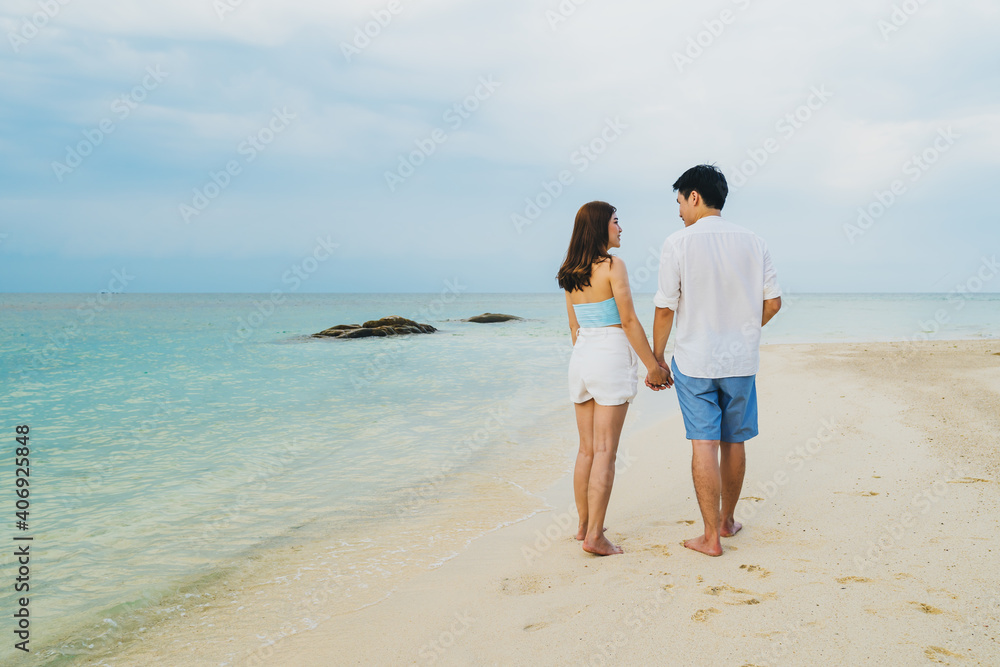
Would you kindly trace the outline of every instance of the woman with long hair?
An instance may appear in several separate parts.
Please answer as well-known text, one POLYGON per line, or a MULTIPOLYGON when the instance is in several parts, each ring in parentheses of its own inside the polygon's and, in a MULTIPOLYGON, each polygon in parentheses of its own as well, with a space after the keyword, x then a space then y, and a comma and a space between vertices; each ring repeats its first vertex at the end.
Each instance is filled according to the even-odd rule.
POLYGON ((606 202, 594 201, 582 206, 577 214, 566 258, 557 275, 558 284, 564 289, 573 348, 569 366, 570 396, 575 405, 580 442, 574 473, 574 494, 579 516, 578 539, 585 551, 599 555, 621 554, 623 550, 604 536, 604 522, 614 478, 617 449, 627 410, 637 393, 639 360, 647 369, 647 385, 658 390, 672 386, 671 372, 656 361, 644 330, 635 313, 626 266, 622 259, 609 254, 609 249, 620 247, 621 230, 615 208, 606 202))

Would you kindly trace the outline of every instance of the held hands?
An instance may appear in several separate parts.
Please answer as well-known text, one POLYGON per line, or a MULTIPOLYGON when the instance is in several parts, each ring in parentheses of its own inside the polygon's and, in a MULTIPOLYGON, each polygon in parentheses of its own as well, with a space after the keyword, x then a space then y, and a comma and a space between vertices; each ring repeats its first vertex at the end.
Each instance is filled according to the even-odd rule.
POLYGON ((673 383, 670 371, 663 360, 657 360, 657 366, 653 369, 649 369, 645 381, 646 386, 655 391, 658 391, 672 387, 673 383))

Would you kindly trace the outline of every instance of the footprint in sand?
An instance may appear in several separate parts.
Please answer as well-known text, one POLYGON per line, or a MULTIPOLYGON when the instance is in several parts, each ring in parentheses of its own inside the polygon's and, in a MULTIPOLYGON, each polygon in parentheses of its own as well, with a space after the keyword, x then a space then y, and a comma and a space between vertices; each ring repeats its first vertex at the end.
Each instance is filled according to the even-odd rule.
POLYGON ((868 578, 855 576, 847 576, 836 579, 837 582, 841 584, 854 583, 870 583, 874 580, 868 578))
POLYGON ((710 586, 704 593, 715 596, 727 596, 734 595, 743 597, 730 601, 728 600, 724 603, 731 606, 740 605, 753 605, 760 604, 762 600, 772 599, 778 596, 774 592, 760 595, 748 590, 738 588, 728 585, 722 585, 718 586, 710 586))
POLYGON ((960 479, 950 480, 946 483, 966 484, 983 483, 990 483, 993 481, 988 479, 965 477, 960 479))
POLYGON ((671 556, 668 546, 659 544, 649 546, 646 550, 655 552, 660 555, 668 557, 671 556))
POLYGON ((955 594, 944 588, 927 588, 927 592, 933 594, 944 595, 948 596, 951 600, 958 600, 959 596, 955 594))
POLYGON ((501 582, 500 588, 503 593, 511 595, 529 595, 542 593, 546 588, 546 586, 551 587, 543 577, 528 575, 512 578, 504 578, 501 582))
POLYGON ((941 614, 944 612, 940 609, 927 604, 911 601, 909 604, 913 605, 920 611, 924 613, 934 615, 941 614))
POLYGON ((540 622, 538 623, 534 623, 526 625, 523 629, 528 632, 532 632, 543 629, 550 624, 546 622, 540 622))
POLYGON ((695 520, 680 520, 676 522, 676 523, 690 526, 695 524, 695 520))
POLYGON ((739 499, 742 500, 749 500, 757 502, 763 502, 763 498, 752 496, 748 496, 750 497, 744 497, 739 499))
POLYGON ((706 622, 710 619, 712 615, 721 613, 719 609, 713 608, 707 609, 702 609, 695 612, 691 617, 693 621, 698 622, 706 622))
POLYGON ((771 575, 771 572, 758 565, 752 565, 744 564, 740 565, 740 569, 744 569, 749 573, 757 573, 760 578, 765 578, 771 575))
POLYGON ((925 651, 925 656, 931 661, 939 663, 945 663, 944 657, 953 657, 962 659, 963 657, 944 648, 936 646, 929 646, 925 651))

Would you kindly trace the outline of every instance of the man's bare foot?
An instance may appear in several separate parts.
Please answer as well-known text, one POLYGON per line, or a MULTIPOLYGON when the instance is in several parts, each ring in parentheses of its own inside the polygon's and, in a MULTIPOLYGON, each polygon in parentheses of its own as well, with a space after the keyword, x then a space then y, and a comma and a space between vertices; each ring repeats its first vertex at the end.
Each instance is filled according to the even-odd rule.
POLYGON ((584 551, 597 555, 604 556, 622 554, 623 550, 609 541, 603 534, 600 537, 592 542, 586 539, 583 542, 582 547, 584 551))
MULTIPOLYGON (((582 541, 586 538, 587 526, 584 524, 579 527, 575 539, 578 541, 582 541)), ((608 527, 604 527, 602 532, 606 531, 608 527)))
POLYGON ((742 524, 733 520, 726 522, 725 520, 719 530, 720 537, 731 537, 738 533, 742 529, 742 524))
POLYGON ((682 543, 685 547, 710 556, 721 556, 723 552, 721 545, 717 539, 713 542, 709 542, 704 535, 691 539, 682 543))

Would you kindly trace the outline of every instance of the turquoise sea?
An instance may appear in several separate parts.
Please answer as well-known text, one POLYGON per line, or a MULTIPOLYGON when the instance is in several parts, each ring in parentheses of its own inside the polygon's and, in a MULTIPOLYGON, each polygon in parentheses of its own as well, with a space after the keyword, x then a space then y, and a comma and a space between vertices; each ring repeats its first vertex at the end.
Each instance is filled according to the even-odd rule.
MULTIPOLYGON (((2 418, 5 537, 31 535, 31 655, 22 657, 7 640, 0 647, 0 663, 29 665, 74 663, 82 656, 103 665, 120 646, 137 641, 185 641, 160 630, 198 608, 257 595, 260 610, 281 610, 288 620, 268 626, 268 611, 257 614, 256 641, 266 645, 328 617, 379 602, 400 582, 456 555, 474 538, 552 506, 540 493, 571 467, 577 438, 565 382, 570 340, 562 294, 472 294, 445 291, 440 294, 285 294, 279 304, 265 294, 0 294, 0 411, 2 418), (308 338, 309 334, 339 323, 357 323, 387 315, 403 315, 439 328, 434 335, 338 341, 308 338), (27 531, 15 529, 14 463, 15 425, 30 425, 30 511, 27 531), (484 326, 458 320, 487 311, 517 314, 526 320, 484 326), (303 598, 321 594, 325 602, 304 612, 303 598)), ((993 338, 1000 336, 1000 295, 785 295, 782 312, 763 332, 766 343, 993 338)), ((16 565, 10 556, 0 560, 3 610, 14 610, 16 565)), ((635 298, 647 334, 651 334, 652 294, 635 298)), ((628 417, 633 426, 676 409, 672 397, 655 411, 628 417)), ((248 647, 234 645, 228 664, 240 664, 248 647)))

